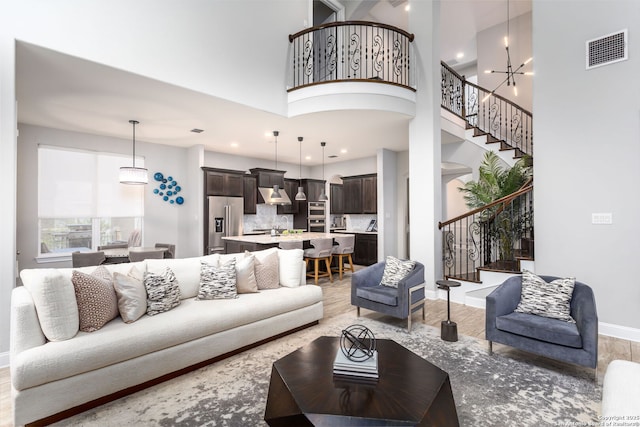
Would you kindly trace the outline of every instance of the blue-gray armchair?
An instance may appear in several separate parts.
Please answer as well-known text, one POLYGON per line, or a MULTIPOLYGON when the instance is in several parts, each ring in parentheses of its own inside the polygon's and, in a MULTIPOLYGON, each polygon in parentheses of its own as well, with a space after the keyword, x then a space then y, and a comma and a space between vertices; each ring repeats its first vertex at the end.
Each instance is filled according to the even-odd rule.
POLYGON ((361 307, 402 319, 407 319, 407 325, 409 332, 411 328, 411 314, 422 309, 422 318, 425 319, 424 303, 425 297, 424 268, 423 264, 416 262, 413 270, 399 282, 397 288, 386 286, 380 284, 384 272, 385 262, 379 262, 353 273, 351 281, 351 304, 357 307, 357 313, 359 317, 361 307))
MULTIPOLYGON (((521 300, 522 276, 515 276, 508 279, 486 297, 486 338, 489 342, 489 351, 492 352, 492 341, 554 359, 596 369, 597 365, 598 343, 598 319, 593 291, 587 284, 576 281, 574 287, 570 305, 570 314, 576 323, 530 314, 513 312, 521 300)), ((559 278, 550 276, 540 276, 547 283, 559 278)))

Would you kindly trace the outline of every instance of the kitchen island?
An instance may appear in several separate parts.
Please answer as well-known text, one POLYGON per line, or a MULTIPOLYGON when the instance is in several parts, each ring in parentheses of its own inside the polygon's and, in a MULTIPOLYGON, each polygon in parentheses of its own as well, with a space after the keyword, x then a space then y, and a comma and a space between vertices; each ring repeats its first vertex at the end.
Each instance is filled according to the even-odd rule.
POLYGON ((333 238, 337 236, 347 236, 350 234, 340 233, 306 232, 300 233, 292 233, 273 236, 269 234, 255 235, 231 236, 221 238, 225 241, 226 253, 235 253, 244 252, 245 250, 252 251, 260 250, 278 246, 282 242, 302 242, 304 247, 310 247, 309 242, 311 239, 326 238, 333 238))

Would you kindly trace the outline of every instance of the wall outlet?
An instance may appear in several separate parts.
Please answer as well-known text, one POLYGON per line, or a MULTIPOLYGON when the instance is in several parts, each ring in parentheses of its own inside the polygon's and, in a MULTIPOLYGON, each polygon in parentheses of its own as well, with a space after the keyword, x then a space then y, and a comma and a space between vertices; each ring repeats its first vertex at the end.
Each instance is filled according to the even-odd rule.
POLYGON ((612 214, 613 213, 592 213, 592 224, 597 225, 609 225, 613 223, 612 214))

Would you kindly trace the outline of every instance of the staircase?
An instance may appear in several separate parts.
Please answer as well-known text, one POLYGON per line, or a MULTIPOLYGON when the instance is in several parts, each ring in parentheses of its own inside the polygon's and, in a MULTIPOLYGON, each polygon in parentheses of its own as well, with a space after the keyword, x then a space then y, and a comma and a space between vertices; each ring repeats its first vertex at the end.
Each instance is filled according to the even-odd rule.
POLYGON ((463 120, 467 129, 472 129, 474 137, 486 137, 486 144, 499 144, 498 151, 506 151, 513 150, 513 158, 517 159, 527 155, 532 158, 533 153, 532 114, 514 103, 486 89, 467 81, 445 63, 441 61, 441 107, 463 120))

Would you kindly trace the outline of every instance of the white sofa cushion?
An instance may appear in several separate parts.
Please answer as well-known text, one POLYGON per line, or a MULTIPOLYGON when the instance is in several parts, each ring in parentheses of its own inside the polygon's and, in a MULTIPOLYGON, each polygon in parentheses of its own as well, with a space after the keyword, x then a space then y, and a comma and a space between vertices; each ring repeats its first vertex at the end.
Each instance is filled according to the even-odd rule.
POLYGON ((105 325, 98 333, 79 332, 74 339, 50 343, 23 351, 12 358, 12 383, 17 390, 21 390, 93 370, 227 330, 309 306, 322 301, 322 289, 316 286, 301 286, 296 288, 281 288, 240 295, 237 299, 200 301, 192 298, 182 301, 180 305, 172 310, 152 317, 144 316, 134 323, 126 324, 118 317, 105 325))
POLYGON ((79 317, 74 288, 70 278, 66 278, 58 269, 30 269, 21 271, 21 278, 24 286, 31 293, 43 333, 51 341, 61 341, 70 339, 78 333, 79 327, 79 317))
POLYGON ((287 249, 289 250, 278 249, 279 267, 279 278, 281 286, 292 287, 300 286, 301 280, 301 272, 300 265, 303 261, 303 255, 304 251, 301 249, 287 249))
POLYGON ((178 259, 152 259, 146 260, 146 270, 158 274, 164 271, 165 267, 169 267, 174 273, 180 288, 180 294, 182 299, 191 298, 195 297, 198 293, 200 282, 200 262, 201 260, 211 265, 218 265, 220 255, 216 254, 206 256, 178 259))

